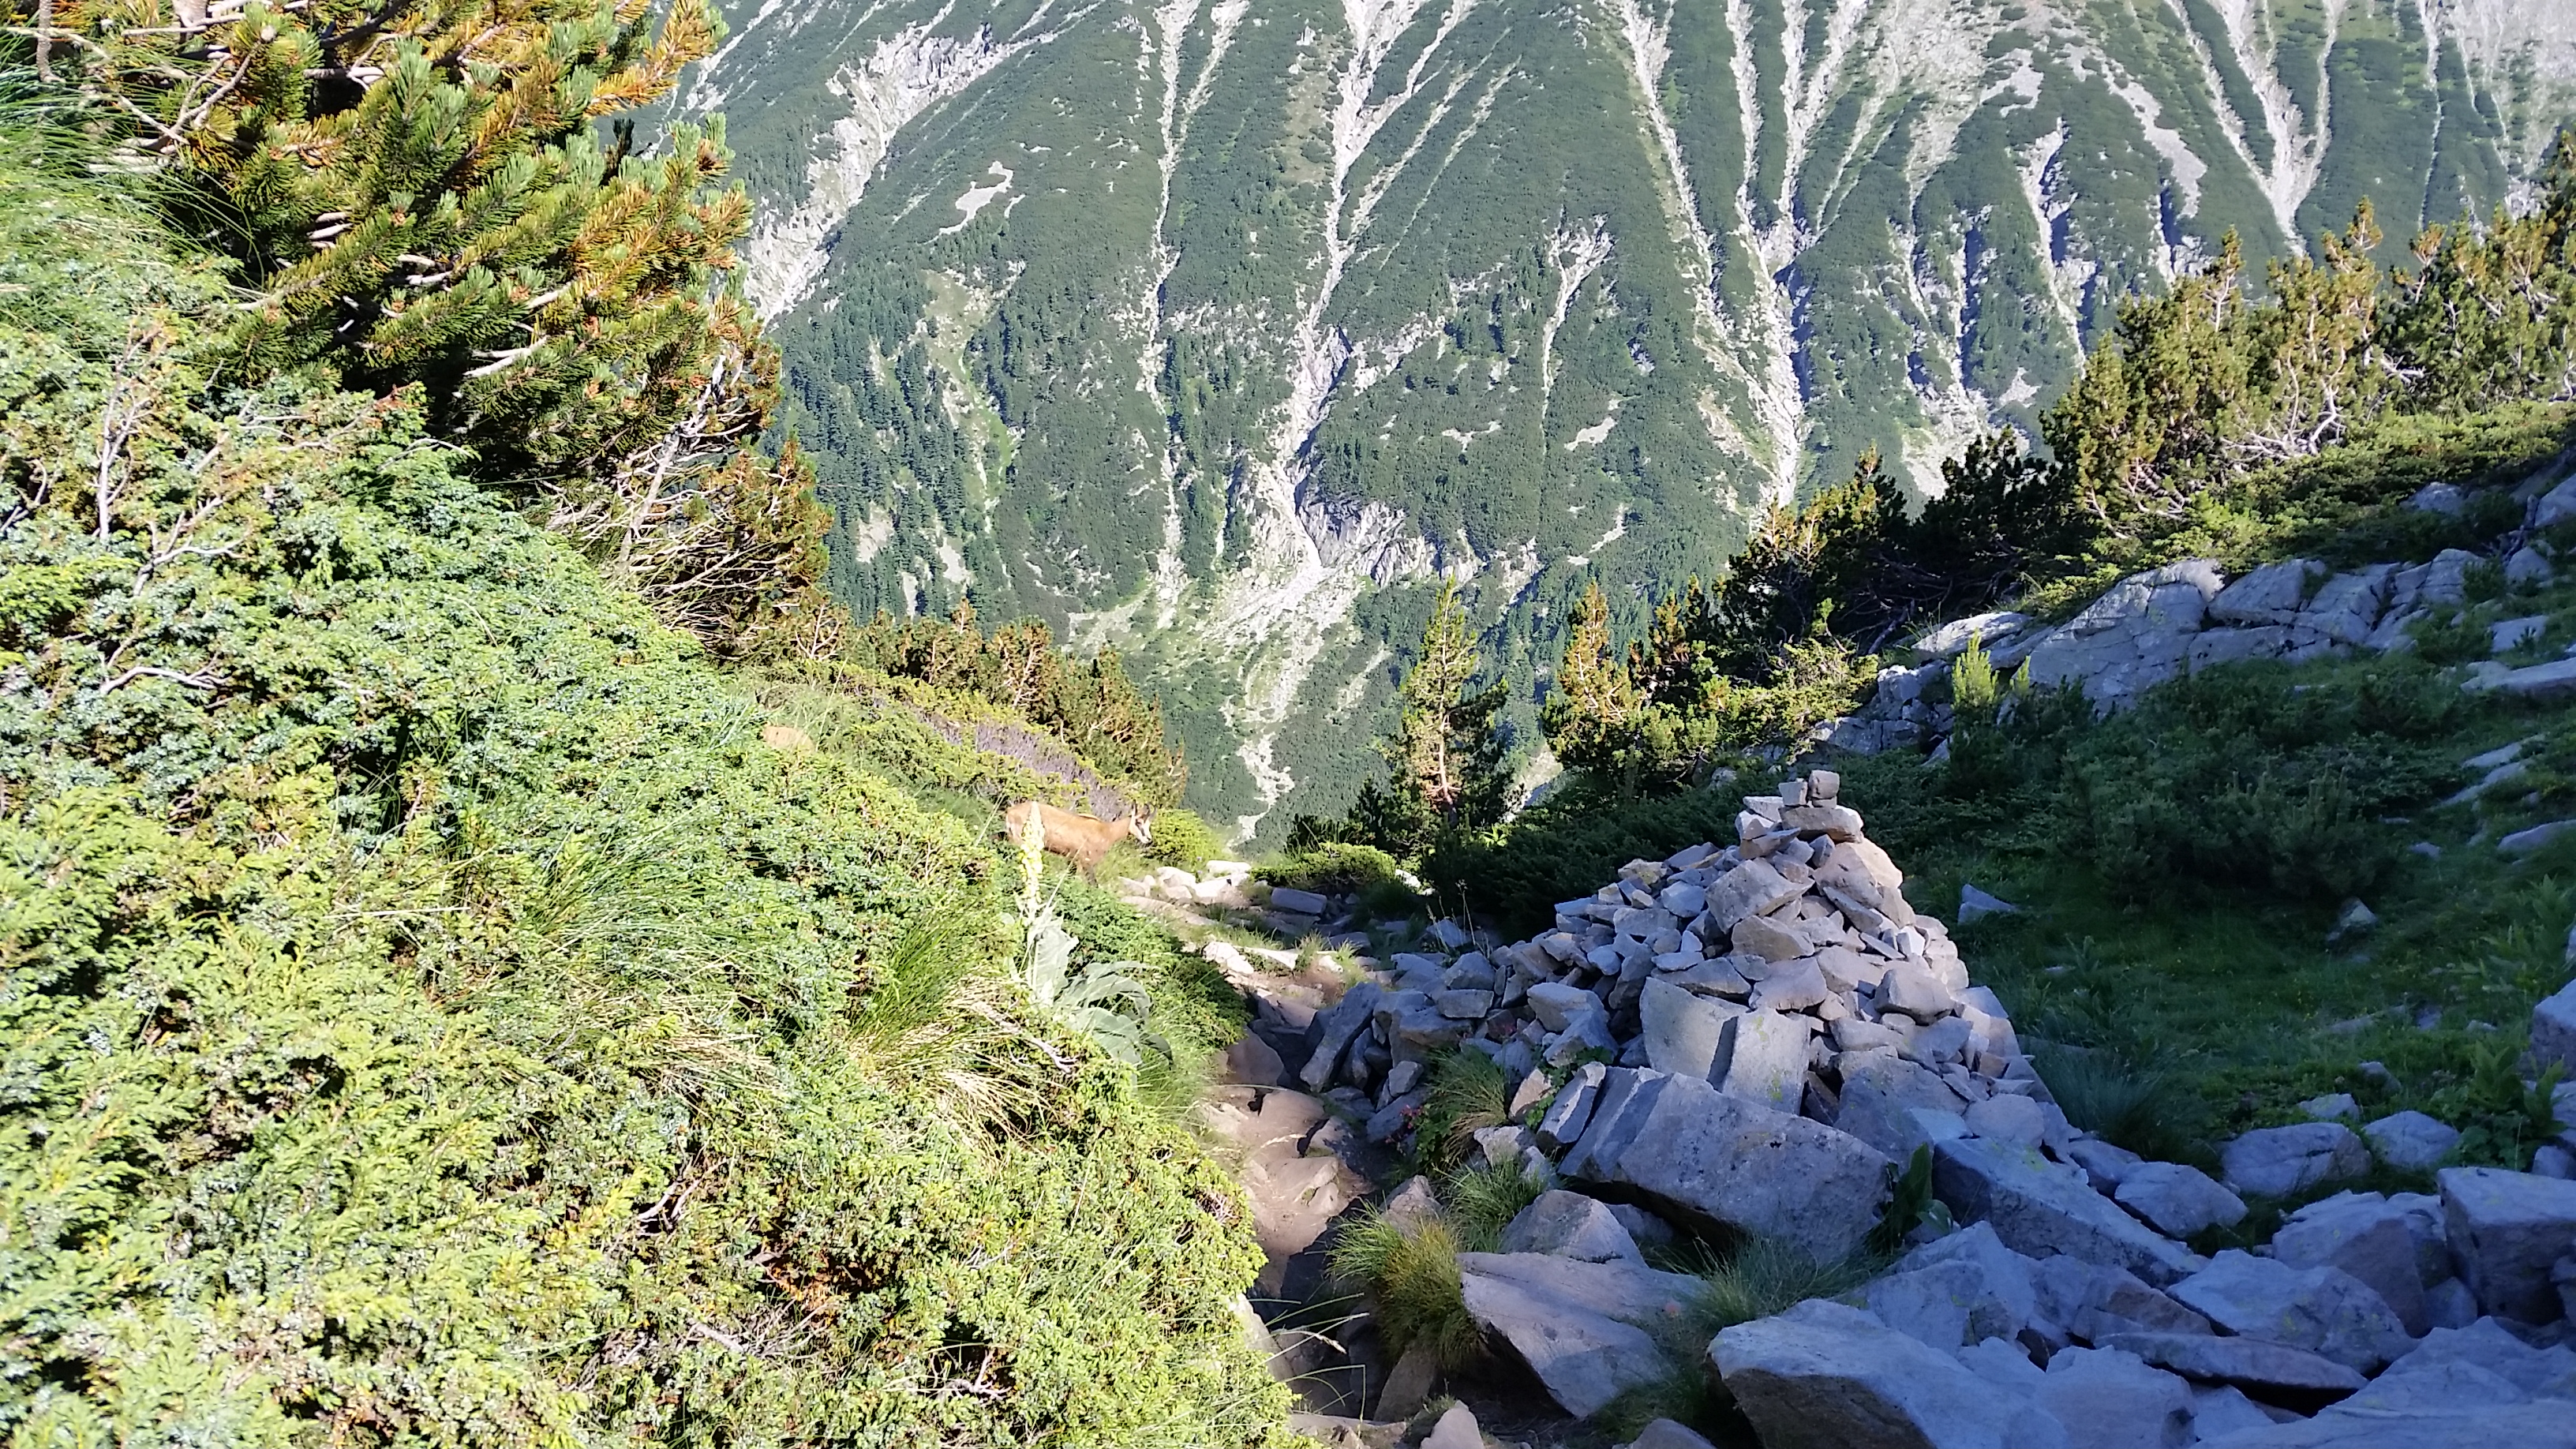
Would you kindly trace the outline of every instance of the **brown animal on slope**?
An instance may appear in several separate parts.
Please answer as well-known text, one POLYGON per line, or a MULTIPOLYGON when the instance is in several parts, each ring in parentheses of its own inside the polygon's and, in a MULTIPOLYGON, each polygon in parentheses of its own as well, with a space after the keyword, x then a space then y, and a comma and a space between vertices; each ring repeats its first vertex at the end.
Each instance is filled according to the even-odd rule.
POLYGON ((1151 843, 1151 819, 1141 811, 1110 821, 1082 815, 1038 802, 1024 800, 1013 805, 1004 813, 1006 834, 1015 842, 1021 841, 1033 817, 1042 827, 1042 848, 1074 862, 1087 874, 1095 871, 1108 852, 1123 838, 1132 838, 1142 845, 1151 843))

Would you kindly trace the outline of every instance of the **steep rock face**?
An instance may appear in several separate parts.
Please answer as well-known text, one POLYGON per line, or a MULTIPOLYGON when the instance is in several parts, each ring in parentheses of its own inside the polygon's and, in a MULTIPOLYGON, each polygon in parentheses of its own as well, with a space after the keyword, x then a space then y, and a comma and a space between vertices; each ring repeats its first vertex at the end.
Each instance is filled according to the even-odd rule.
POLYGON ((2132 288, 2156 286, 2236 228, 2257 260, 2344 219, 2367 193, 2391 236, 2509 196, 2576 92, 2576 45, 2541 0, 2296 5, 1743 0, 1679 11, 1668 0, 1002 1, 742 0, 725 48, 692 78, 684 108, 725 111, 760 215, 746 274, 791 358, 789 422, 815 453, 839 520, 833 587, 857 608, 1037 611, 1085 642, 1139 650, 1191 741, 1201 803, 1250 819, 1339 806, 1350 733, 1371 724, 1421 606, 1405 584, 1465 572, 1516 674, 1545 667, 1554 612, 1590 565, 1617 588, 1714 572, 1754 510, 1877 445, 1919 485, 1976 429, 2035 417, 2132 288))

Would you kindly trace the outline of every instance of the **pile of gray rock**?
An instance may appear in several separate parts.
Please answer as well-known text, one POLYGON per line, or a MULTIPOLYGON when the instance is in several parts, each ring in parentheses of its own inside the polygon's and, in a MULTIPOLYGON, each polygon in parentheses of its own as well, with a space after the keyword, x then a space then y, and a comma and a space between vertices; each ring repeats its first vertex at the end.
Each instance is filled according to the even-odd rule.
MULTIPOLYGON (((2462 550, 2446 550, 2430 562, 2409 567, 2385 563, 2337 573, 2315 560, 2292 559, 2260 567, 2228 583, 2211 559, 2188 560, 2124 578, 2062 626, 2044 627, 2020 612, 1995 612, 1944 624, 1913 643, 1917 664, 1882 669, 1872 701, 1856 714, 1819 728, 1822 740, 1863 754, 1924 745, 1948 733, 1948 711, 1931 698, 1974 639, 2000 673, 2028 665, 2031 684, 2045 688, 2075 683, 2102 710, 2125 708, 2154 685, 2215 665, 2257 659, 2303 660, 2364 649, 2383 652, 2411 647, 2411 627, 2438 611, 2465 605, 2467 570, 2478 558, 2462 550)), ((2533 552, 2532 566, 2549 567, 2533 552)))
MULTIPOLYGON (((1338 1106, 1365 1138, 1400 1147, 1430 1104, 1426 1074, 1441 1052, 1480 1051, 1502 1068, 1511 1119, 1474 1134, 1484 1163, 1539 1179, 1547 1191, 1507 1228, 1501 1252, 1460 1255, 1465 1307, 1568 1413, 1583 1418, 1683 1367, 1674 1338, 1700 1284, 1648 1264, 1649 1250, 1686 1232, 1834 1260, 1859 1249, 1888 1206, 1896 1174, 1926 1148, 1933 1192, 1958 1228, 1927 1221, 1893 1268, 1855 1293, 1725 1329, 1704 1347, 1705 1362, 1770 1445, 2562 1444, 2576 1449, 2576 1351, 2563 1346, 2576 1288, 2576 1183, 2488 1168, 2443 1169, 2438 1195, 2343 1193, 2296 1212, 2263 1250, 2199 1256, 2182 1239, 2247 1217, 2246 1195, 2301 1195, 2385 1161, 2423 1167, 2450 1149, 2449 1128, 2403 1113, 2361 1130, 2326 1120, 2248 1134, 2227 1146, 2224 1183, 2186 1165, 2147 1161, 2076 1130, 2049 1097, 1993 993, 1970 982, 1942 923, 1917 912, 1829 770, 1745 799, 1735 842, 1632 863, 1593 896, 1558 904, 1553 930, 1505 945, 1453 928, 1304 1013, 1265 1012, 1265 1071, 1287 1098, 1338 1106)), ((1417 1181, 1389 1211, 1438 1211, 1417 1181)))

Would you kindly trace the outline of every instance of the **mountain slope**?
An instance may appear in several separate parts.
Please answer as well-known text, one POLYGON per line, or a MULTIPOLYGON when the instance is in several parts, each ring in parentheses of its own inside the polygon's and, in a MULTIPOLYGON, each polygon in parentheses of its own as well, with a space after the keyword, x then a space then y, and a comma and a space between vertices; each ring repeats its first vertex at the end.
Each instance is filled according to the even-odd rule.
POLYGON ((1552 653, 1550 620, 1586 568, 1622 599, 1721 564, 1753 511, 1877 447, 1923 488, 1969 435, 2036 416, 2133 289, 2155 287, 2236 229, 2254 259, 2281 255, 2371 198, 2392 238, 2510 197, 2576 95, 2576 47, 2537 0, 1993 4, 1888 0, 1680 7, 1648 0, 1347 0, 1345 5, 758 0, 695 79, 685 109, 723 108, 762 217, 746 260, 791 363, 790 422, 814 453, 838 522, 833 588, 858 609, 944 610, 963 589, 984 612, 1038 612, 1083 642, 1137 650, 1193 748, 1196 801, 1247 826, 1338 806, 1356 780, 1350 738, 1373 723, 1434 571, 1470 574, 1507 669, 1526 682, 1552 653))

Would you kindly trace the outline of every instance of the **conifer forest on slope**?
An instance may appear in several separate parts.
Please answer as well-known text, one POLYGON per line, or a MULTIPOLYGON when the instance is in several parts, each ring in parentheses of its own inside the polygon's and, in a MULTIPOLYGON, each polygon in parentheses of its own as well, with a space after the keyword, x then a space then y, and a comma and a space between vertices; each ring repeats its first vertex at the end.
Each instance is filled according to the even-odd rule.
POLYGON ((1648 594, 1718 573, 1762 507, 1841 477, 1871 448, 1918 495, 1981 432, 2033 425, 2133 292, 2158 292, 2237 232, 2254 274, 2374 202, 2393 261, 2416 230, 2524 197, 2576 85, 2576 50, 2546 0, 1940 0, 1575 0, 1352 0, 1346 4, 742 0, 723 46, 680 89, 675 116, 723 111, 757 210, 745 272, 788 360, 782 422, 807 448, 835 517, 829 587, 857 612, 1036 614, 1081 648, 1115 645, 1166 702, 1191 754, 1194 804, 1274 840, 1291 815, 1340 810, 1368 767, 1344 742, 1382 724, 1439 572, 1459 575, 1526 728, 1583 581, 1597 577, 1625 627, 1642 625, 1648 594))

